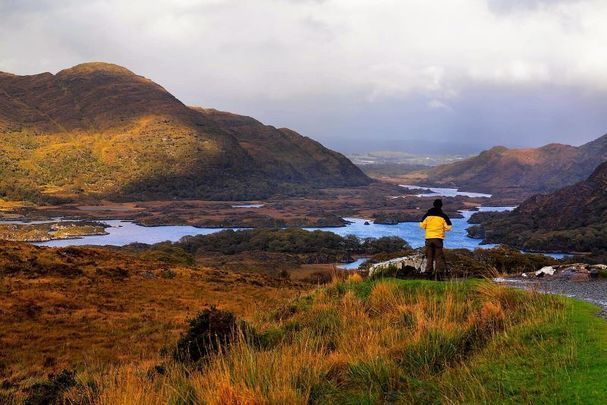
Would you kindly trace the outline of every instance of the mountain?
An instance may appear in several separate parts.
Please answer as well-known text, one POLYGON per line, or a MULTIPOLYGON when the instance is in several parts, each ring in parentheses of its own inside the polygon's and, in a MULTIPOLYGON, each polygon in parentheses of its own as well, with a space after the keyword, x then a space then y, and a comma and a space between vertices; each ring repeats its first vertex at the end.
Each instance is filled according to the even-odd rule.
POLYGON ((55 197, 129 199, 197 198, 212 199, 246 199, 261 198, 278 193, 301 193, 320 187, 366 185, 371 180, 342 155, 292 131, 264 125, 252 118, 210 109, 192 108, 185 105, 159 85, 120 66, 104 63, 86 63, 63 70, 56 74, 44 73, 25 77, 0 72, 0 196, 29 199, 51 199, 55 197))
POLYGON ((607 250, 607 161, 599 166, 587 179, 547 195, 536 195, 526 200, 514 212, 498 215, 493 215, 481 222, 480 229, 475 230, 489 243, 505 243, 525 249, 555 251, 586 251, 607 250))
POLYGON ((553 191, 581 180, 589 176, 598 165, 607 159, 607 134, 598 139, 579 147, 560 144, 549 144, 539 148, 514 149, 498 146, 485 151, 476 156, 457 162, 438 166, 416 173, 411 177, 419 184, 439 186, 456 186, 465 190, 493 193, 500 196, 528 195, 553 191))

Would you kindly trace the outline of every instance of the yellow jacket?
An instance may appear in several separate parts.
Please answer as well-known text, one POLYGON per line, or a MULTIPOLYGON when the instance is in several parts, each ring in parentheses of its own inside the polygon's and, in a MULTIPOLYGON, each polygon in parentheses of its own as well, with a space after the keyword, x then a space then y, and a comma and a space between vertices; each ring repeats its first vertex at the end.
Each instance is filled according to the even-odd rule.
POLYGON ((425 229, 425 239, 431 239, 435 238, 444 239, 446 231, 452 231, 452 225, 447 222, 443 216, 427 215, 420 224, 420 228, 425 229))

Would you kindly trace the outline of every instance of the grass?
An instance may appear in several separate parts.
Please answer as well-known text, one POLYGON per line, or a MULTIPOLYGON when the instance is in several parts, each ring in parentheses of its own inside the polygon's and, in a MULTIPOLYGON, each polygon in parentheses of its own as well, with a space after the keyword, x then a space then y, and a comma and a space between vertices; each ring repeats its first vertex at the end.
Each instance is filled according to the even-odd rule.
POLYGON ((186 266, 145 259, 125 252, 98 248, 74 248, 56 249, 36 247, 25 243, 0 242, 0 404, 7 402, 9 396, 21 398, 23 390, 39 381, 46 380, 49 373, 59 374, 63 369, 77 369, 78 377, 92 370, 102 371, 123 364, 158 363, 161 349, 173 347, 184 327, 186 320, 211 304, 248 319, 256 310, 268 310, 288 301, 311 287, 258 274, 240 273, 186 266))
POLYGON ((263 339, 250 340, 244 338, 202 363, 182 365, 161 357, 154 362, 131 363, 103 369, 88 368, 77 375, 78 384, 66 394, 71 401, 95 404, 134 403, 219 403, 242 404, 307 403, 377 403, 388 402, 411 403, 560 403, 601 403, 607 390, 607 346, 607 323, 596 316, 597 307, 560 297, 515 290, 481 281, 445 282, 393 280, 364 281, 354 275, 345 281, 333 283, 274 312, 259 313, 251 325, 263 339))

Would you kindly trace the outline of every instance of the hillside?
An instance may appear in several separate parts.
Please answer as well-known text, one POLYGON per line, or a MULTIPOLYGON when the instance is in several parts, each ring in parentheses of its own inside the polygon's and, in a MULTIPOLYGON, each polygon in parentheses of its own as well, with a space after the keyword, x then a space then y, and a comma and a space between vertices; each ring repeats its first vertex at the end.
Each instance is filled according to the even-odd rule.
POLYGON ((588 177, 597 166, 607 159, 607 134, 598 139, 579 147, 560 144, 551 144, 538 148, 514 149, 498 146, 482 152, 477 156, 458 162, 437 166, 411 175, 411 179, 420 184, 442 186, 455 186, 467 190, 492 193, 502 196, 520 195, 549 192, 574 183, 588 177))
MULTIPOLYGON (((337 281, 274 308, 259 300, 262 305, 253 316, 240 317, 222 308, 205 308, 185 323, 175 308, 158 313, 159 302, 165 301, 161 287, 157 299, 144 306, 145 312, 131 313, 138 305, 123 305, 119 294, 96 313, 87 301, 85 315, 63 315, 72 303, 49 293, 45 299, 60 301, 52 308, 21 309, 21 321, 10 326, 24 327, 35 322, 27 318, 28 309, 38 319, 51 318, 64 329, 74 328, 68 339, 92 340, 91 330, 108 334, 94 342, 105 350, 92 361, 84 361, 43 378, 31 378, 18 385, 14 383, 20 372, 12 362, 0 395, 5 403, 79 403, 106 405, 120 403, 163 404, 179 403, 232 404, 525 403, 532 398, 534 403, 602 403, 607 385, 605 378, 607 324, 597 316, 598 307, 553 295, 505 288, 486 281, 432 282, 421 280, 364 280, 356 273, 343 281, 337 281), (128 342, 128 337, 140 352, 111 361, 123 348, 114 342, 128 342), (118 319, 108 327, 97 319, 109 312, 118 319), (162 350, 153 350, 163 341, 162 350), (178 338, 175 329, 183 331, 178 338)), ((156 285, 171 284, 188 275, 179 273, 175 279, 154 280, 156 285)), ((24 363, 23 349, 17 347, 9 358, 24 363)), ((61 349, 71 351, 74 358, 79 354, 73 345, 62 344, 61 349)), ((22 333, 29 338, 33 333, 27 329, 22 333)))
POLYGON ((27 76, 0 73, 0 172, 0 196, 17 199, 46 200, 57 197, 81 200, 85 198, 103 198, 129 200, 175 198, 238 199, 262 198, 279 193, 301 193, 317 187, 338 186, 355 186, 367 184, 371 181, 344 156, 292 131, 264 125, 251 118, 217 111, 186 106, 159 85, 122 67, 104 63, 87 63, 64 70, 54 75, 49 73, 27 76))
POLYGON ((607 245, 607 161, 598 167, 588 179, 546 195, 536 195, 526 200, 513 212, 500 215, 494 215, 483 221, 478 231, 487 243, 505 243, 526 249, 573 251, 593 251, 604 250, 607 245))

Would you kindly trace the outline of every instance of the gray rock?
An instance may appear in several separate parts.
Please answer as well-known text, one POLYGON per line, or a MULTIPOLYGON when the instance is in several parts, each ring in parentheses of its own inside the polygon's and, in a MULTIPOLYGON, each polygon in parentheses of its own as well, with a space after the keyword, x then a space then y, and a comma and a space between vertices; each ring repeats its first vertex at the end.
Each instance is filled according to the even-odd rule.
POLYGON ((396 258, 375 264, 370 267, 369 272, 369 277, 390 276, 402 269, 411 268, 412 270, 421 274, 425 273, 426 259, 422 253, 414 255, 396 258))

